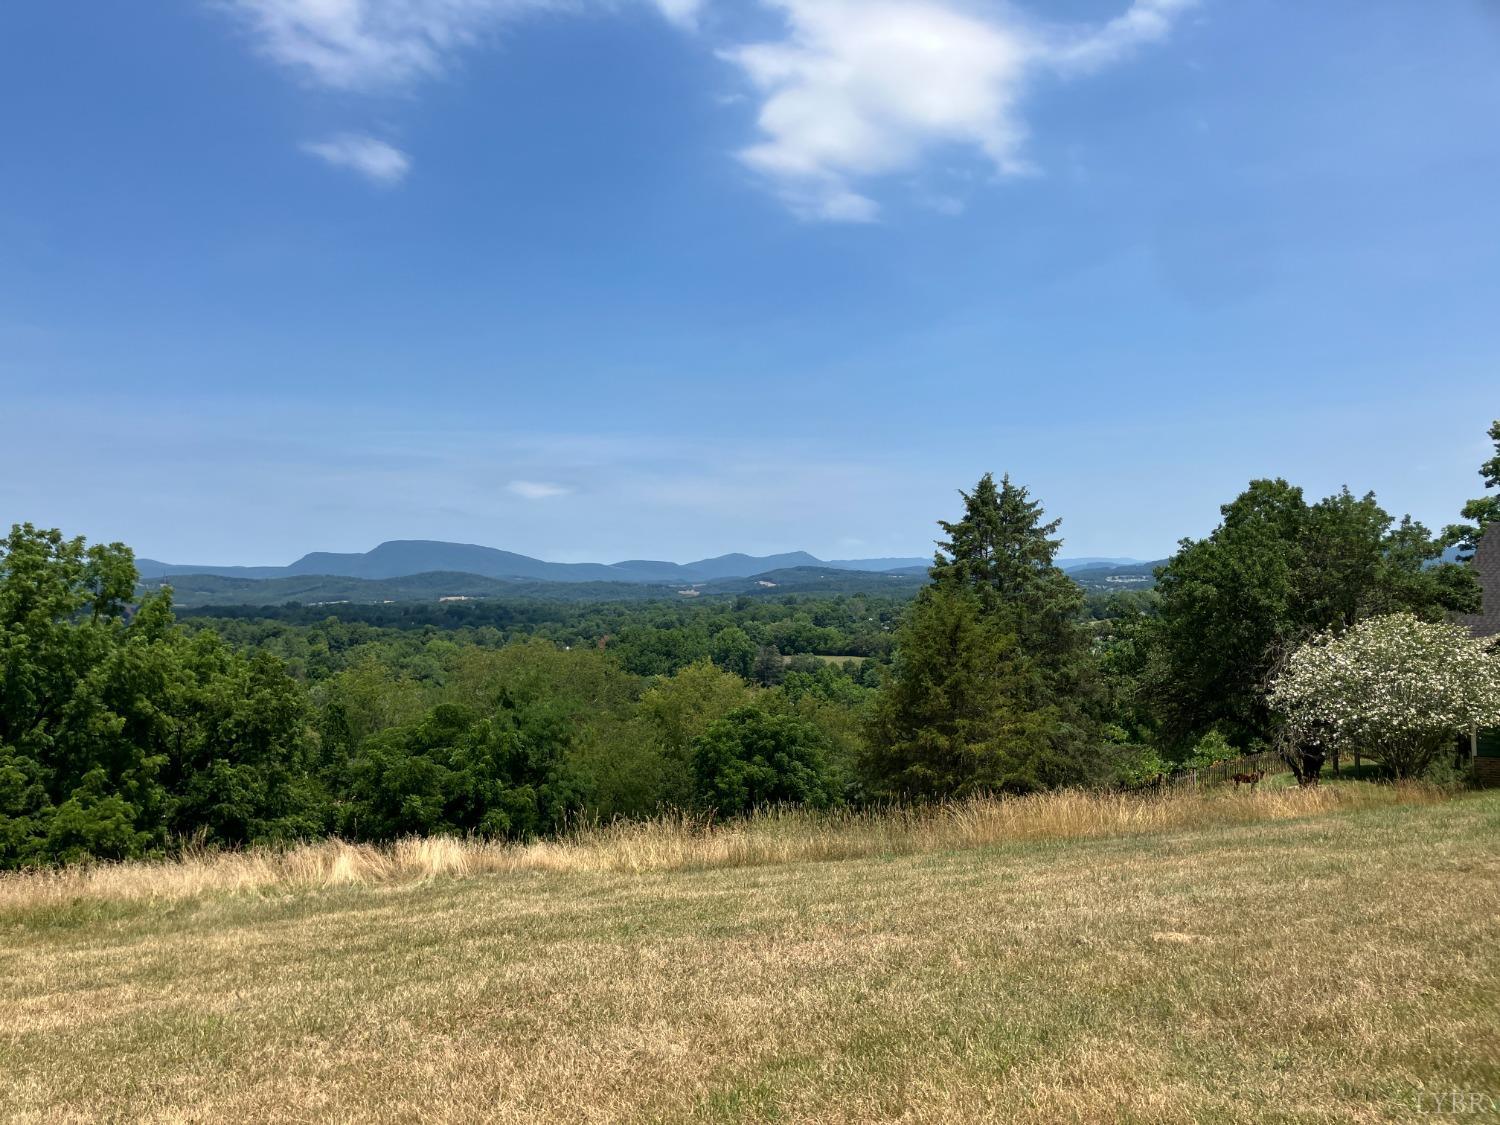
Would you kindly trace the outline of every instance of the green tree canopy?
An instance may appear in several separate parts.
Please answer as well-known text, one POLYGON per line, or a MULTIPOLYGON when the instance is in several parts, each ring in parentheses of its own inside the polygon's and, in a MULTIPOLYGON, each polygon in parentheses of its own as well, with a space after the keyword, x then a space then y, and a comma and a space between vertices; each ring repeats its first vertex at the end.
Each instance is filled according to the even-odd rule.
MULTIPOLYGON (((1500 491, 1469 500, 1460 512, 1467 522, 1450 526, 1445 532, 1445 541, 1459 545, 1463 558, 1471 557, 1477 548, 1480 539, 1490 525, 1500 523, 1500 491)), ((1494 446, 1494 455, 1481 465, 1479 473, 1487 490, 1500 490, 1500 419, 1490 425, 1488 435, 1494 446)))
POLYGON ((150 594, 130 613, 137 572, 129 549, 119 544, 93 546, 27 525, 16 525, 0 549, 0 866, 93 856, 120 858, 160 848, 174 835, 231 844, 323 831, 314 769, 308 755, 304 693, 277 659, 265 653, 248 656, 231 649, 209 630, 190 638, 174 622, 169 592, 150 594))
POLYGON ((1443 544, 1410 518, 1397 522, 1379 506, 1372 494, 1357 498, 1346 489, 1313 505, 1306 502, 1301 489, 1279 480, 1258 480, 1222 510, 1222 523, 1204 540, 1184 540, 1178 552, 1159 572, 1158 613, 1145 624, 1146 688, 1169 745, 1187 747, 1211 729, 1219 729, 1241 748, 1270 738, 1273 720, 1264 700, 1269 681, 1292 651, 1321 630, 1341 631, 1371 615, 1407 610, 1429 620, 1474 607, 1478 590, 1466 568, 1438 562, 1443 544))
MULTIPOLYGON (((631 811, 648 814, 662 807, 686 809, 695 805, 697 792, 693 761, 694 742, 717 720, 753 702, 757 691, 737 675, 703 659, 655 682, 642 695, 633 719, 610 755, 620 787, 639 787, 640 796, 631 811)), ((615 810, 604 806, 605 815, 615 810)))
POLYGON ((700 805, 724 815, 736 815, 767 805, 792 804, 824 809, 839 798, 837 780, 828 763, 824 738, 816 727, 790 714, 777 714, 752 706, 741 708, 712 723, 695 742, 694 763, 700 805))
POLYGON ((960 521, 938 521, 948 538, 939 545, 930 574, 935 585, 970 589, 979 596, 984 615, 1004 621, 1038 660, 1038 666, 1052 672, 1068 670, 1087 642, 1078 625, 1084 603, 1084 591, 1054 564, 1061 540, 1054 537, 1061 520, 1045 521, 1042 505, 1006 475, 998 487, 991 474, 986 474, 971 492, 961 492, 965 509, 960 521))
POLYGON ((582 807, 583 796, 565 765, 573 734, 569 716, 556 700, 519 701, 506 696, 487 715, 457 703, 438 704, 414 725, 388 730, 369 740, 349 763, 341 791, 347 795, 341 828, 356 839, 388 839, 407 834, 474 834, 507 839, 526 839, 561 827, 569 813, 582 807))
POLYGON ((757 655, 757 646, 745 630, 736 625, 732 625, 718 631, 712 642, 713 663, 726 671, 731 672, 747 680, 752 676, 757 655))

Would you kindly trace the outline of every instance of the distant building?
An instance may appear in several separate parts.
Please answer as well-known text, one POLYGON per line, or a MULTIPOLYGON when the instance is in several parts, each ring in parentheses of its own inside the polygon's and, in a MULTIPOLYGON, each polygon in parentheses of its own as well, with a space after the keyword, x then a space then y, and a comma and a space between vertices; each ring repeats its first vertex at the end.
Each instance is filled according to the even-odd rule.
POLYGON ((1500 636, 1500 524, 1487 530, 1480 542, 1472 564, 1482 590, 1482 604, 1480 613, 1461 617, 1460 622, 1469 628, 1474 635, 1481 638, 1500 636))
MULTIPOLYGON (((1500 638, 1500 524, 1489 528, 1481 540, 1472 563, 1482 591, 1481 608, 1479 614, 1463 616, 1459 620, 1478 638, 1500 638)), ((1500 785, 1500 728, 1478 732, 1476 741, 1475 778, 1480 785, 1500 785)))

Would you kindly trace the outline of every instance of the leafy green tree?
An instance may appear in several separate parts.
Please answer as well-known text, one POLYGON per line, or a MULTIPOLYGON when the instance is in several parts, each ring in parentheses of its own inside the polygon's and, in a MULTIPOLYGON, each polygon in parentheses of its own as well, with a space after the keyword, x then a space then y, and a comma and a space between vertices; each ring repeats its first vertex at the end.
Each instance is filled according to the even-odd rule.
POLYGON ((1196 743, 1182 764, 1187 768, 1198 769, 1207 769, 1220 762, 1233 759, 1239 756, 1239 752, 1218 730, 1210 730, 1196 743))
POLYGON ((155 834, 137 827, 141 819, 138 809, 111 790, 111 782, 104 770, 94 770, 87 774, 67 799, 53 811, 47 820, 43 854, 49 859, 64 863, 77 862, 91 858, 123 859, 141 854, 155 842, 155 834))
POLYGON ((125 612, 135 584, 133 556, 122 544, 86 546, 82 538, 66 539, 57 531, 14 525, 0 550, 0 806, 6 822, 0 826, 0 866, 95 853, 117 858, 139 853, 161 837, 157 814, 166 798, 158 778, 159 758, 123 735, 126 718, 109 710, 105 697, 113 679, 112 657, 124 644, 129 628, 125 612))
MULTIPOLYGON (((545 713, 559 726, 556 740, 561 758, 549 767, 549 792, 560 793, 604 817, 650 814, 661 802, 661 765, 656 748, 633 736, 631 718, 643 681, 623 669, 613 655, 594 646, 573 648, 535 638, 491 649, 468 646, 457 651, 447 663, 438 698, 465 706, 486 717, 498 711, 534 718, 545 713)), ((543 823, 552 813, 541 812, 543 823)))
POLYGON ((785 663, 779 650, 774 646, 767 645, 759 648, 752 670, 751 678, 755 683, 769 687, 780 683, 785 673, 785 663))
POLYGON ((314 691, 315 703, 323 713, 322 722, 331 724, 328 738, 339 742, 356 744, 383 730, 413 722, 423 713, 432 693, 432 687, 402 672, 400 657, 390 653, 377 653, 366 648, 342 670, 326 678, 314 691))
POLYGON ((828 751, 828 760, 846 801, 857 802, 865 797, 860 770, 867 751, 867 739, 878 680, 872 685, 862 681, 862 661, 838 664, 810 656, 798 656, 789 661, 782 684, 766 694, 766 706, 781 713, 791 714, 815 727, 821 732, 828 751))
POLYGON ((133 556, 123 544, 85 546, 83 538, 64 539, 58 530, 42 531, 29 524, 14 525, 0 550, 0 743, 29 753, 50 746, 51 734, 83 678, 117 645, 126 626, 124 613, 136 583, 133 556))
POLYGON ((123 545, 94 546, 19 524, 0 547, 0 866, 93 856, 120 858, 161 848, 173 837, 195 836, 212 842, 235 843, 321 831, 321 800, 306 751, 303 695, 280 662, 267 652, 248 657, 226 647, 210 630, 190 638, 174 622, 169 591, 149 595, 129 614, 136 578, 132 555, 123 545))
POLYGON ((738 815, 766 805, 793 804, 817 808, 827 807, 839 798, 839 785, 827 762, 825 742, 817 728, 790 715, 772 713, 754 706, 741 708, 712 723, 694 744, 694 764, 700 805, 724 815, 738 815))
POLYGON ((631 741, 654 752, 655 791, 652 802, 641 811, 651 812, 657 805, 685 810, 696 802, 697 786, 693 760, 694 744, 714 722, 753 703, 758 692, 737 675, 702 660, 654 683, 642 696, 630 732, 631 741))
POLYGON ((233 650, 211 633, 201 633, 175 648, 178 663, 171 702, 175 723, 158 744, 165 760, 162 775, 170 790, 165 819, 168 832, 179 836, 200 835, 211 841, 229 843, 316 836, 327 831, 324 797, 307 737, 309 715, 305 693, 274 656, 261 652, 246 655, 233 650))
POLYGON ((387 730, 368 740, 348 766, 341 830, 353 838, 383 840, 414 834, 478 834, 495 838, 524 839, 561 828, 570 813, 583 807, 583 795, 565 767, 571 734, 569 719, 556 704, 503 702, 487 717, 461 704, 439 704, 413 726, 387 730))
POLYGON ((753 676, 757 652, 757 647, 747 632, 735 624, 719 631, 714 637, 712 647, 714 664, 747 680, 753 676))
POLYGON ((1292 651, 1320 630, 1342 631, 1369 615, 1405 610, 1431 620, 1474 605, 1478 590, 1466 568, 1437 563, 1443 545, 1410 518, 1397 522, 1368 495, 1357 498, 1346 490, 1310 506, 1299 489, 1282 480, 1259 480, 1222 510, 1222 523, 1204 540, 1184 540, 1177 554, 1159 571, 1157 614, 1147 620, 1140 640, 1146 652, 1143 680, 1167 745, 1180 752, 1215 727, 1241 750, 1269 741, 1275 725, 1264 698, 1270 680, 1292 651))
POLYGON ((711 656, 711 640, 706 629, 698 622, 687 627, 633 624, 621 629, 612 647, 627 670, 639 676, 668 675, 694 662, 711 656))
MULTIPOLYGON (((1482 536, 1490 525, 1500 522, 1500 491, 1467 501, 1461 513, 1467 523, 1452 525, 1443 533, 1445 542, 1457 544, 1464 558, 1472 557, 1482 536)), ((1500 420, 1495 420, 1489 428, 1488 435, 1494 445, 1494 455, 1482 464, 1479 471, 1487 490, 1500 489, 1500 420)))

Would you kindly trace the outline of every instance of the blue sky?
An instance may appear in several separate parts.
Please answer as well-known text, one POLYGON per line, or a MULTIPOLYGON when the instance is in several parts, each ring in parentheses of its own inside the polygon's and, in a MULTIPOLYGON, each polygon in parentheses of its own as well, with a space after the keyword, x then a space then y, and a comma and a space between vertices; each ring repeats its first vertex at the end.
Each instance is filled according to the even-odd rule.
POLYGON ((976 0, 313 0, 57 4, 20 0, 0 9, 0 520, 29 520, 181 562, 285 563, 308 549, 363 550, 386 538, 455 538, 567 561, 806 549, 827 557, 927 553, 937 520, 984 470, 1010 471, 1062 519, 1068 554, 1158 556, 1214 525, 1218 507, 1254 476, 1283 475, 1321 496, 1344 483, 1440 526, 1477 487, 1486 426, 1500 408, 1500 9, 1488 1, 1055 0, 1016 6, 976 0))

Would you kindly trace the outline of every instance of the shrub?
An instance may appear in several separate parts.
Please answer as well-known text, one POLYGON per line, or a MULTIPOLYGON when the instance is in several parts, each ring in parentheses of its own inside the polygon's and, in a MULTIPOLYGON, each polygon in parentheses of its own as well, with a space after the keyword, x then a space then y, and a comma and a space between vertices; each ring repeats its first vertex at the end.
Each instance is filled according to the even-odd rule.
POLYGON ((1219 762, 1231 759, 1239 756, 1239 752, 1218 729, 1212 729, 1195 744, 1184 763, 1187 768, 1198 769, 1205 769, 1219 762))
POLYGON ((757 707, 743 707, 714 722, 695 743, 694 764, 699 804, 727 815, 740 814, 768 804, 796 804, 822 809, 835 802, 839 786, 828 761, 825 739, 815 726, 791 715, 769 713, 757 707))

